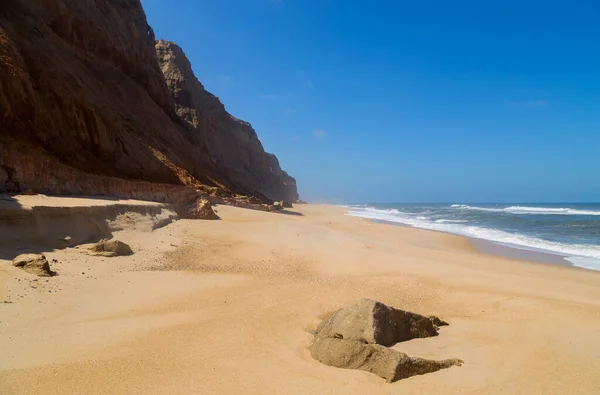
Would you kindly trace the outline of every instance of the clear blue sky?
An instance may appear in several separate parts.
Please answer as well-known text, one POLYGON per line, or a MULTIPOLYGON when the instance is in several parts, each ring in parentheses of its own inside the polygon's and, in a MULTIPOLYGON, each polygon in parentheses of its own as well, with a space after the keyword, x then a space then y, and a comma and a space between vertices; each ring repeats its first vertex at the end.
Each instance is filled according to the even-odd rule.
POLYGON ((277 155, 283 168, 297 179, 301 197, 314 201, 349 202, 532 202, 600 201, 600 3, 596 0, 445 1, 247 0, 142 0, 148 19, 158 38, 175 41, 185 50, 200 81, 223 102, 230 113, 253 124, 266 149, 277 155))

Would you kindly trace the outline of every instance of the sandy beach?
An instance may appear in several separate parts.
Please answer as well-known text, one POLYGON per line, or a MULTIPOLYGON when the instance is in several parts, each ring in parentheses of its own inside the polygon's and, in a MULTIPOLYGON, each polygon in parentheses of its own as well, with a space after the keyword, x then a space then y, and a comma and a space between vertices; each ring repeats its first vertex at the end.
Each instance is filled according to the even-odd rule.
POLYGON ((434 232, 382 224, 344 215, 344 208, 321 205, 298 205, 286 215, 217 206, 221 221, 179 220, 155 230, 123 229, 112 236, 132 245, 133 256, 108 258, 84 254, 85 246, 44 251, 59 276, 40 279, 11 266, 9 259, 0 258, 0 303, 0 334, 0 394, 131 393, 273 394, 597 394, 600 386, 600 273, 582 269, 508 259, 481 253, 465 238, 434 232), (464 365, 391 383, 367 372, 329 367, 313 360, 308 349, 315 326, 325 314, 349 304, 359 298, 371 298, 401 309, 438 316, 450 323, 437 337, 411 340, 393 347, 412 356, 436 359, 461 358, 464 365))

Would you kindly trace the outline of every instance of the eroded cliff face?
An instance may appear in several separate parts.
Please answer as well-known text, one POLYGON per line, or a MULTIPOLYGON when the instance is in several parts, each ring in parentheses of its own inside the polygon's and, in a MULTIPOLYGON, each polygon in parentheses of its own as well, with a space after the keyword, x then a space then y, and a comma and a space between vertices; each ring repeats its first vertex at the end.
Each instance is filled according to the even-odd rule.
POLYGON ((156 44, 157 58, 169 89, 175 102, 175 107, 178 115, 192 126, 196 132, 196 138, 204 143, 212 161, 227 174, 230 182, 238 188, 257 196, 263 195, 273 200, 296 201, 298 197, 295 180, 282 170, 277 159, 274 155, 266 153, 254 130, 249 123, 240 120, 229 114, 217 97, 205 90, 194 74, 189 61, 181 48, 173 42, 159 40, 156 44))
MULTIPOLYGON (((255 195, 264 199, 285 196, 287 189, 272 186, 272 172, 258 175, 256 185, 240 182, 242 175, 230 171, 211 158, 208 148, 216 143, 201 134, 176 105, 157 61, 154 34, 147 22, 139 0, 5 0, 0 3, 0 190, 15 191, 29 189, 50 193, 76 193, 117 195, 123 197, 133 194, 138 198, 160 199, 160 191, 185 185, 213 193, 255 195)), ((248 176, 254 180, 257 175, 253 173, 248 176)))

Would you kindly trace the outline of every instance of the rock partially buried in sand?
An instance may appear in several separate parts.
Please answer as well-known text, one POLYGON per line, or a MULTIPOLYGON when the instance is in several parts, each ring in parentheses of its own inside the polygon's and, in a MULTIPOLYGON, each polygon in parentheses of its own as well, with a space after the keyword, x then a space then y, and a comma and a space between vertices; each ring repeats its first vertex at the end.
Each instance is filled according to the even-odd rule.
POLYGON ((211 203, 207 200, 199 199, 194 202, 186 206, 180 207, 177 211, 178 216, 182 219, 195 219, 216 220, 220 219, 218 215, 214 212, 211 203))
POLYGON ((109 257, 128 255, 134 254, 129 245, 118 240, 112 240, 102 239, 97 243, 89 249, 90 253, 94 255, 99 255, 109 257))
POLYGON ((425 374, 453 366, 460 366, 462 361, 455 359, 437 361, 415 358, 386 347, 409 339, 437 336, 438 325, 448 325, 437 317, 427 317, 387 306, 382 303, 362 298, 350 306, 335 312, 319 324, 310 348, 312 357, 327 365, 342 368, 363 370, 376 374, 390 382, 416 375, 425 374))
POLYGON ((433 372, 453 366, 460 366, 463 362, 455 359, 437 361, 411 357, 404 353, 376 344, 366 344, 360 341, 334 338, 316 338, 311 347, 311 355, 317 360, 324 364, 335 367, 368 371, 381 377, 391 383, 401 379, 433 372))
POLYGON ((51 276, 56 273, 51 271, 50 266, 45 256, 41 254, 29 253, 31 254, 22 254, 14 258, 12 262, 13 266, 18 267, 29 273, 45 277, 51 276))

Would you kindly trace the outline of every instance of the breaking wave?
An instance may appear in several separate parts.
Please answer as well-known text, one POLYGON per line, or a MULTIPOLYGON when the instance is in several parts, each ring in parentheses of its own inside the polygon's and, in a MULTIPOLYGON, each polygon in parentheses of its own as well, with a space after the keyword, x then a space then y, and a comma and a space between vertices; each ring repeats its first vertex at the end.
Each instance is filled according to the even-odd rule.
MULTIPOLYGON (((501 230, 479 226, 469 225, 470 221, 462 219, 430 219, 426 217, 404 213, 395 209, 378 209, 370 206, 358 207, 349 207, 347 215, 407 225, 418 228, 440 231, 494 242, 517 248, 550 253, 562 256, 575 265, 589 269, 600 270, 600 246, 591 244, 573 244, 550 241, 520 233, 512 233, 501 230)), ((505 209, 497 209, 481 208, 462 205, 453 205, 452 208, 471 210, 492 210, 497 211, 510 210, 521 213, 539 212, 541 208, 512 206, 505 209)), ((545 214, 560 213, 555 210, 573 210, 566 209, 548 209, 545 214)), ((596 214, 580 214, 583 215, 600 215, 597 211, 588 211, 596 214)), ((580 213, 588 213, 587 210, 574 210, 580 213)))

